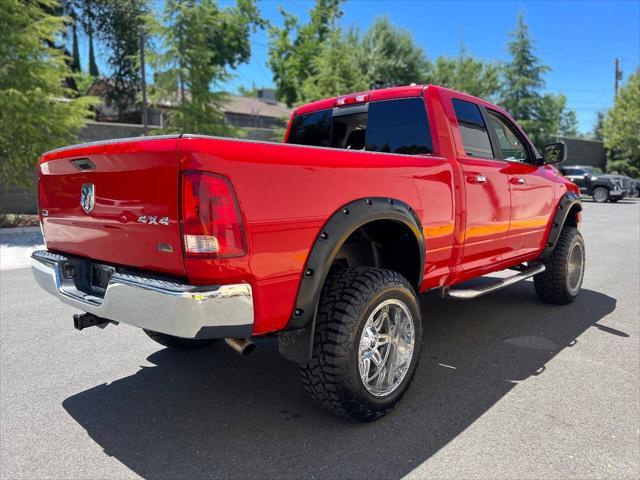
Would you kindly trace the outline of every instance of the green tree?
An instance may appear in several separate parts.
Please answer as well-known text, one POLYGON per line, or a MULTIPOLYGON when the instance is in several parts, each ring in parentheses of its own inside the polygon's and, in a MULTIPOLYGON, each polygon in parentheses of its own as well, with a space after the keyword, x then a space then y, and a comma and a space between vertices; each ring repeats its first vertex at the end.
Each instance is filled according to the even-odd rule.
POLYGON ((72 93, 63 87, 61 80, 71 74, 61 49, 55 47, 55 43, 65 29, 64 18, 49 13, 58 3, 52 0, 41 0, 37 2, 27 2, 19 0, 0 0, 0 106, 0 180, 8 184, 29 185, 32 180, 36 162, 40 154, 47 150, 73 141, 79 129, 83 127, 95 99, 87 97, 68 98, 72 93))
POLYGON ((627 84, 620 89, 612 107, 608 112, 604 121, 603 130, 604 143, 608 153, 607 164, 607 169, 621 171, 633 177, 640 177, 640 68, 628 78, 627 84))
POLYGON ((606 117, 606 111, 598 111, 596 121, 591 135, 593 139, 599 140, 603 140, 603 132, 604 120, 606 117))
POLYGON ((472 57, 467 51, 463 43, 457 57, 453 58, 441 56, 429 64, 427 78, 428 83, 439 85, 467 93, 471 95, 486 99, 492 99, 500 90, 500 67, 496 64, 483 62, 472 57))
POLYGON ((560 136, 571 137, 580 137, 579 128, 579 123, 576 112, 566 106, 566 100, 561 113, 560 123, 558 133, 560 136))
MULTIPOLYGON (((543 76, 550 68, 541 64, 539 58, 533 54, 533 45, 522 12, 518 19, 518 25, 515 31, 511 33, 513 38, 508 44, 508 49, 511 55, 511 61, 506 64, 503 69, 504 81, 502 90, 501 105, 514 116, 531 136, 536 144, 545 132, 539 122, 543 100, 539 90, 545 86, 543 76)), ((553 102, 547 101, 547 107, 551 107, 553 102)))
POLYGON ((166 0, 163 23, 152 22, 150 30, 159 37, 162 47, 152 58, 156 73, 155 89, 151 99, 170 99, 178 105, 170 112, 168 130, 196 133, 227 135, 235 132, 225 123, 222 107, 227 98, 226 94, 212 90, 229 77, 227 68, 248 59, 250 54, 248 39, 251 31, 260 24, 253 1, 241 0, 233 7, 220 8, 214 0, 166 0), (226 28, 233 30, 228 38, 219 33, 226 28), (247 15, 256 15, 248 21, 247 15))
POLYGON ((72 41, 72 58, 71 69, 73 73, 81 72, 80 56, 79 49, 79 45, 77 29, 77 19, 71 17, 72 41))
POLYGON ((95 33, 98 29, 97 22, 97 17, 102 11, 105 4, 105 0, 58 0, 54 2, 45 2, 46 5, 52 5, 44 8, 51 8, 51 14, 55 13, 69 17, 71 22, 73 49, 74 49, 73 56, 74 71, 80 71, 79 58, 79 54, 76 58, 76 49, 78 48, 77 35, 77 28, 78 23, 86 35, 88 42, 88 71, 91 76, 98 77, 99 73, 95 57, 95 50, 94 45, 95 33))
POLYGON ((108 87, 105 95, 107 104, 115 107, 121 120, 126 120, 125 112, 135 104, 139 93, 141 84, 139 60, 139 48, 140 36, 144 29, 145 17, 148 13, 148 8, 146 0, 101 0, 100 8, 96 9, 94 16, 94 24, 97 38, 103 42, 105 50, 109 52, 107 62, 110 68, 108 87))
POLYGON ((529 135, 534 143, 539 147, 547 143, 557 135, 560 129, 563 112, 566 104, 566 99, 563 95, 543 94, 539 93, 545 87, 544 74, 549 71, 549 67, 541 64, 540 60, 533 52, 533 43, 522 13, 519 15, 517 29, 511 34, 513 38, 507 45, 512 59, 503 66, 503 83, 500 103, 522 126, 529 135))
POLYGON ((372 84, 376 83, 384 85, 405 85, 424 82, 426 74, 427 64, 424 51, 416 45, 411 32, 395 27, 386 16, 378 18, 362 38, 358 49, 357 58, 360 67, 368 83, 372 84))
POLYGON ((310 21, 305 24, 300 24, 299 19, 281 8, 284 23, 283 27, 271 26, 269 30, 270 41, 269 50, 269 65, 273 73, 278 98, 290 106, 300 102, 302 86, 306 79, 315 74, 314 65, 314 60, 326 39, 336 30, 336 22, 341 16, 340 4, 342 0, 316 0, 316 4, 310 13, 310 21))
POLYGON ((368 90, 369 85, 358 65, 357 50, 357 38, 354 34, 344 35, 339 29, 331 32, 329 38, 320 46, 320 50, 312 61, 312 69, 314 73, 303 82, 301 89, 301 101, 308 102, 324 98, 335 96, 349 92, 368 90))

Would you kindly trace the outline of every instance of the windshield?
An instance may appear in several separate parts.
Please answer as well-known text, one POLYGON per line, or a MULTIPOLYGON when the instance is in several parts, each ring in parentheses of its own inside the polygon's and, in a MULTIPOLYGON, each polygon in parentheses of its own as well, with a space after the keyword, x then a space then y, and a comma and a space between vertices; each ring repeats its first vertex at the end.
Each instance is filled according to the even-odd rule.
POLYGON ((423 98, 406 98, 395 100, 380 101, 346 107, 327 109, 296 116, 293 121, 287 143, 304 145, 405 154, 432 154, 432 144, 425 106, 423 98))

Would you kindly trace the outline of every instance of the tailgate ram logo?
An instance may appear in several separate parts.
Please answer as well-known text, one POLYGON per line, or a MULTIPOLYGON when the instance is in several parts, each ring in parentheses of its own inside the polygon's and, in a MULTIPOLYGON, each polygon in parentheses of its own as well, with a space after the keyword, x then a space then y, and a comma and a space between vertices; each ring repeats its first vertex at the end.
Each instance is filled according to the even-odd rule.
POLYGON ((94 209, 95 203, 95 185, 91 183, 87 183, 82 185, 81 190, 81 197, 80 202, 83 210, 88 214, 94 209))

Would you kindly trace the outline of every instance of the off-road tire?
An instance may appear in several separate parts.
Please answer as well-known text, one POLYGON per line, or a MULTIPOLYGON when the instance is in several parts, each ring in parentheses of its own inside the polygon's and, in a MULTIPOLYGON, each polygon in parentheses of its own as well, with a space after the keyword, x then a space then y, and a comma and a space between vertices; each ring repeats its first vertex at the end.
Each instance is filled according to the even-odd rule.
POLYGON ((557 243, 551 255, 544 262, 546 270, 534 277, 534 286, 537 294, 540 299, 548 303, 563 305, 568 304, 574 301, 579 293, 584 275, 585 255, 585 251, 584 240, 576 227, 565 226, 561 232, 557 243), (582 273, 576 288, 571 288, 569 272, 569 264, 570 256, 576 244, 581 248, 582 262, 582 273))
POLYGON ((593 190, 592 195, 593 201, 597 203, 606 203, 610 198, 609 192, 606 188, 602 187, 597 187, 593 190), (602 191, 604 191, 606 195, 599 197, 596 193, 602 191))
POLYGON ((323 288, 317 311, 313 350, 311 360, 300 365, 301 378, 307 391, 314 401, 327 410, 358 421, 370 421, 381 417, 393 409, 405 393, 414 375, 420 356, 423 330, 420 310, 415 292, 409 282, 397 272, 377 268, 355 267, 335 272, 328 277, 323 288), (359 341, 367 319, 376 306, 388 299, 400 299, 408 308, 413 318, 415 340, 412 359, 404 378, 395 390, 385 396, 379 397, 373 395, 366 390, 359 374, 358 357, 359 341))
POLYGON ((149 330, 143 329, 147 336, 156 342, 166 347, 179 350, 194 350, 206 347, 215 342, 215 339, 190 339, 178 337, 149 330))

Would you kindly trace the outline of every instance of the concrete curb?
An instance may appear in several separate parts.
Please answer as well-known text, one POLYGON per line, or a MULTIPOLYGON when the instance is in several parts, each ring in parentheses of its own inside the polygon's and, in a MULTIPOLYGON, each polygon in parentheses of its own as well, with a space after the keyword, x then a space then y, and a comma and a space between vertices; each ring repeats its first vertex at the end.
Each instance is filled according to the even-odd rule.
POLYGON ((0 228, 0 235, 20 234, 37 233, 41 233, 40 227, 35 226, 33 227, 20 227, 4 228, 0 228))

